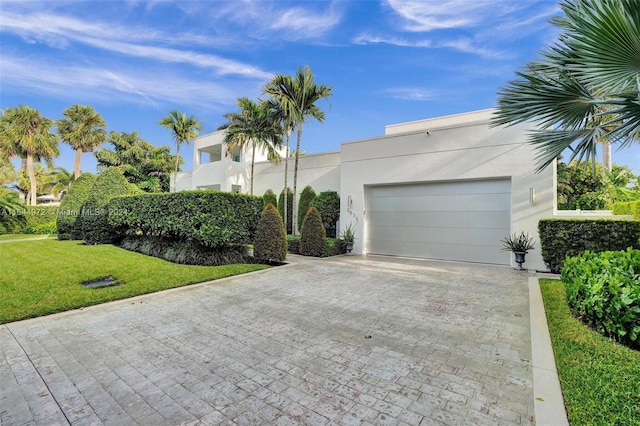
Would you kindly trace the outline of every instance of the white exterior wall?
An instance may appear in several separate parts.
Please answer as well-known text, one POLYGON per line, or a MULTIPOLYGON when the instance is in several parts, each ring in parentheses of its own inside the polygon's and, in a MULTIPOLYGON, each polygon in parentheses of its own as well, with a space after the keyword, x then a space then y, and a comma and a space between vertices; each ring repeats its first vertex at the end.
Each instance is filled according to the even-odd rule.
POLYGON ((536 239, 536 249, 529 252, 525 267, 546 270, 541 254, 537 228, 538 220, 553 216, 555 205, 555 164, 539 174, 535 173, 535 155, 530 145, 526 143, 525 125, 502 128, 490 128, 489 123, 493 109, 391 126, 387 126, 387 136, 342 144, 342 154, 340 186, 341 202, 341 224, 355 223, 357 217, 355 253, 367 253, 367 247, 362 238, 366 224, 365 199, 365 185, 412 183, 498 178, 511 178, 511 233, 525 231, 536 239), (529 201, 530 187, 535 190, 535 203, 529 201), (347 204, 351 198, 351 207, 347 204))
MULTIPOLYGON (((340 174, 341 152, 331 152, 329 153, 305 155, 299 157, 297 191, 298 199, 304 187, 311 186, 317 194, 329 190, 340 192, 340 174)), ((267 189, 271 189, 278 197, 284 186, 284 175, 285 163, 283 159, 278 165, 268 162, 255 163, 254 190, 254 195, 262 196, 267 189)), ((290 158, 288 162, 288 186, 293 189, 293 179, 295 158, 290 158)))

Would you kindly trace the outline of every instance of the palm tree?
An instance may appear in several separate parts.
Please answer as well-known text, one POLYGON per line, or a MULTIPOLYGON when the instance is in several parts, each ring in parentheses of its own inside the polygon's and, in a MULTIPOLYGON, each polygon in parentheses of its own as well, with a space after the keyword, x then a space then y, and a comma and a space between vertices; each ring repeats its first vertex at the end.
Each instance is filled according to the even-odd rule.
POLYGON ((525 71, 517 73, 518 79, 510 82, 499 93, 497 114, 493 125, 505 125, 528 122, 533 122, 542 129, 531 133, 530 142, 539 148, 539 170, 544 169, 568 147, 572 152, 569 160, 595 160, 597 142, 604 141, 619 143, 623 147, 637 141, 640 134, 640 75, 638 65, 640 45, 640 2, 633 0, 565 0, 560 5, 564 15, 552 19, 551 23, 562 31, 556 44, 543 53, 543 60, 526 64, 525 71))
MULTIPOLYGON (((303 125, 310 118, 315 119, 320 122, 324 121, 324 113, 315 103, 332 95, 332 87, 323 84, 319 86, 314 82, 313 73, 308 65, 303 68, 299 67, 294 78, 278 74, 265 86, 264 91, 278 101, 284 115, 296 130, 297 138, 295 153, 293 193, 293 211, 295 212, 297 193, 297 179, 299 158, 301 150, 301 138, 303 125)), ((294 213, 292 230, 295 235, 296 229, 296 216, 294 213)))
POLYGON ((198 132, 203 129, 201 122, 192 116, 187 117, 185 113, 180 113, 176 110, 172 110, 167 117, 160 119, 159 124, 172 131, 172 136, 176 144, 176 159, 174 173, 173 191, 176 191, 177 174, 179 170, 180 160, 179 150, 182 143, 188 144, 193 139, 198 136, 198 132))
POLYGON ((30 187, 27 201, 27 205, 36 205, 37 185, 34 169, 34 160, 38 162, 43 159, 48 162, 58 155, 58 141, 55 135, 51 133, 53 121, 41 115, 39 111, 23 105, 13 108, 8 108, 0 120, 0 139, 4 149, 13 150, 14 154, 26 158, 26 168, 30 183, 30 187))
POLYGON ((74 173, 75 178, 79 177, 82 152, 90 152, 105 142, 107 134, 105 129, 106 123, 102 116, 91 106, 76 104, 64 110, 63 114, 65 118, 57 121, 56 125, 58 134, 61 140, 69 144, 76 151, 76 155, 74 173))
POLYGON ((62 167, 57 167, 47 170, 45 177, 44 188, 43 192, 51 194, 58 197, 61 192, 68 189, 71 184, 75 180, 75 176, 74 172, 69 171, 62 167))
POLYGON ((279 162, 280 158, 278 150, 282 145, 282 128, 276 118, 276 113, 268 102, 260 99, 257 103, 244 97, 238 99, 237 104, 241 109, 240 113, 234 113, 224 114, 228 122, 218 128, 218 130, 226 130, 224 141, 227 147, 227 154, 251 146, 250 189, 250 195, 253 195, 254 167, 256 148, 266 153, 270 161, 279 162))

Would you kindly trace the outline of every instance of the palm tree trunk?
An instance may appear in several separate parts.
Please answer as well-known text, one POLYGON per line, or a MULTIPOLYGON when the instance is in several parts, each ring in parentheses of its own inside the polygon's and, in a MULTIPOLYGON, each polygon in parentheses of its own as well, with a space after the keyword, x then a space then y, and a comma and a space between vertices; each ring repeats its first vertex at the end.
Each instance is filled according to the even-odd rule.
POLYGON ((295 156, 293 186, 292 215, 292 234, 296 236, 297 222, 296 206, 297 190, 297 182, 298 168, 302 129, 300 124, 298 128, 297 137, 296 154, 295 156))
POLYGON ((80 169, 81 157, 83 152, 81 148, 77 148, 76 151, 75 167, 75 171, 74 175, 76 179, 80 176, 80 169))
POLYGON ((252 147, 251 167, 250 186, 250 195, 253 195, 254 174, 254 168, 255 152, 256 146, 255 142, 253 142, 252 147))
POLYGON ((27 200, 27 204, 34 207, 37 203, 37 193, 36 179, 33 162, 33 155, 28 152, 26 160, 26 165, 29 178, 30 182, 30 189, 27 200))
POLYGON ((176 161, 174 171, 173 188, 173 192, 176 192, 177 182, 177 176, 179 165, 179 159, 180 159, 179 155, 180 143, 176 141, 176 161))
POLYGON ((606 141, 602 141, 602 148, 603 158, 602 163, 605 168, 610 172, 612 170, 611 153, 611 146, 610 142, 606 141))
POLYGON ((289 153, 290 137, 290 133, 291 132, 287 131, 285 157, 284 185, 283 197, 284 201, 283 216, 285 231, 288 235, 287 221, 288 213, 287 207, 288 201, 288 190, 287 192, 288 184, 288 163, 289 153))

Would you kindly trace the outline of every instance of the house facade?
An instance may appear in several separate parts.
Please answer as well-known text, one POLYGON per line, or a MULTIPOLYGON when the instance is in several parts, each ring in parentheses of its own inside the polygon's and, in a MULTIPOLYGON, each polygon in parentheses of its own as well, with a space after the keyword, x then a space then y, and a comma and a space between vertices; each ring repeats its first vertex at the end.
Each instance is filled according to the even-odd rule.
MULTIPOLYGON (((341 151, 301 156, 298 172, 298 194, 309 184, 317 193, 328 190, 337 191, 341 197, 340 229, 351 224, 356 232, 354 253, 415 257, 509 265, 514 265, 511 253, 502 251, 502 239, 511 233, 523 231, 536 238, 536 249, 528 253, 525 267, 546 270, 541 257, 537 237, 537 224, 540 219, 552 217, 556 209, 555 164, 536 174, 535 151, 527 142, 525 125, 491 128, 492 109, 454 115, 386 126, 383 136, 342 143, 341 151)), ((226 156, 222 142, 224 133, 218 132, 197 138, 194 145, 194 170, 178 176, 178 189, 210 189, 248 193, 250 157, 245 153, 226 156)), ((254 167, 254 195, 262 195, 268 188, 279 194, 284 186, 284 161, 279 164, 259 160, 254 167)), ((293 159, 289 159, 288 187, 293 185, 293 159)))

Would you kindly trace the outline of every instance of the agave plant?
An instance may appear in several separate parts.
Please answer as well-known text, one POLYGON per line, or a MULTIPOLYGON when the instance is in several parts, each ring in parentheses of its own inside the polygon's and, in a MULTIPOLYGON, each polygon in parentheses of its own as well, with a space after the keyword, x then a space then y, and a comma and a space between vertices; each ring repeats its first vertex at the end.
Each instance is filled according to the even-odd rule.
POLYGON ((519 234, 515 233, 506 237, 502 240, 503 246, 503 251, 510 251, 516 253, 525 253, 529 250, 534 249, 535 244, 533 238, 523 231, 519 234))

